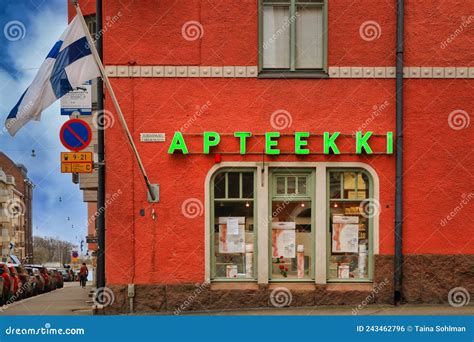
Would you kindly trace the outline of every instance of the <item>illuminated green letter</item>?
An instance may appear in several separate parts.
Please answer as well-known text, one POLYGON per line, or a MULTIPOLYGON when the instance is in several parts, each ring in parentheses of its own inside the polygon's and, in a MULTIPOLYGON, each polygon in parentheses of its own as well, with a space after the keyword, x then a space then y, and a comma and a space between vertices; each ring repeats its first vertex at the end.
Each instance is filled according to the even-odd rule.
POLYGON ((205 154, 209 154, 210 150, 210 147, 216 146, 219 144, 220 140, 220 136, 218 133, 214 132, 204 132, 204 144, 203 153, 205 154))
POLYGON ((387 132, 387 151, 386 149, 387 154, 393 154, 393 132, 387 132))
POLYGON ((372 136, 373 132, 369 132, 365 133, 362 137, 362 132, 358 131, 357 133, 356 131, 356 154, 360 154, 362 153, 362 149, 364 149, 367 154, 372 154, 372 150, 369 145, 368 142, 369 138, 372 136))
POLYGON ((329 150, 331 149, 332 150, 334 154, 340 154, 340 152, 335 142, 335 141, 340 134, 340 132, 336 132, 331 135, 330 136, 329 132, 324 132, 324 154, 329 154, 329 150))
POLYGON ((304 146, 307 146, 308 142, 307 140, 301 138, 307 138, 311 135, 310 134, 309 132, 295 132, 295 153, 297 154, 301 154, 305 155, 309 154, 309 149, 305 148, 301 148, 304 146))
POLYGON ((251 136, 251 133, 249 132, 234 132, 234 137, 239 137, 240 139, 240 154, 242 155, 246 154, 246 138, 251 136))
POLYGON ((265 136, 266 154, 271 155, 276 155, 280 154, 280 150, 275 148, 276 149, 271 148, 278 145, 278 141, 275 141, 271 139, 280 137, 280 133, 278 132, 268 132, 264 134, 266 135, 265 136))
POLYGON ((174 134, 173 138, 168 151, 168 154, 174 154, 176 150, 181 150, 182 154, 188 154, 188 150, 183 136, 181 132, 177 131, 174 134))

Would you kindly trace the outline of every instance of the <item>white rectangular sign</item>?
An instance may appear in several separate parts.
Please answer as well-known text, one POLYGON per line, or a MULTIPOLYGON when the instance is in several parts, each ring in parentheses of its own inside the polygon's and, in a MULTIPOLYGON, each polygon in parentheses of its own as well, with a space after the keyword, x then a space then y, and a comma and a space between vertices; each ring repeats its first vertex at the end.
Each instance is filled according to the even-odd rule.
POLYGON ((85 84, 77 87, 62 97, 60 101, 61 107, 61 115, 70 115, 74 114, 87 115, 92 115, 92 86, 90 81, 85 84))
POLYGON ((166 137, 165 134, 166 133, 140 133, 140 142, 165 142, 166 137))

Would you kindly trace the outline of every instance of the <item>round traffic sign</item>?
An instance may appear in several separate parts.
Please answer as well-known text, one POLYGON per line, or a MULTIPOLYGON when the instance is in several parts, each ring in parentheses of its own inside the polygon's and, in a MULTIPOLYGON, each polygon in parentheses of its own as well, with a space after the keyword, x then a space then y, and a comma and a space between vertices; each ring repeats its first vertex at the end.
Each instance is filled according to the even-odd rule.
POLYGON ((85 149, 90 143, 92 139, 92 132, 90 127, 88 123, 82 120, 78 119, 71 119, 66 122, 62 125, 60 132, 60 138, 63 145, 68 149, 74 151, 79 151, 85 149))

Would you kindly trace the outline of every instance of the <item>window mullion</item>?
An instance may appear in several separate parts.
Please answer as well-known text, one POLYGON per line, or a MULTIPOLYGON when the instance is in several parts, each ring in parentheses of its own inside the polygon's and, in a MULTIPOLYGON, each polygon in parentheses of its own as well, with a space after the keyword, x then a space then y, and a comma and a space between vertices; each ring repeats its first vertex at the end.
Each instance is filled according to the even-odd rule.
POLYGON ((357 172, 356 171, 355 176, 354 184, 355 196, 356 196, 355 199, 359 199, 358 196, 358 181, 359 173, 357 172))
POLYGON ((224 196, 226 199, 229 198, 228 193, 228 183, 229 185, 228 178, 228 172, 226 172, 225 175, 225 196, 224 196))
POLYGON ((344 174, 342 171, 340 174, 340 199, 344 199, 345 198, 344 195, 344 174))
POLYGON ((239 174, 239 198, 242 199, 243 199, 243 174, 241 171, 239 174))
POLYGON ((290 9, 290 19, 289 17, 290 25, 290 70, 295 72, 296 68, 296 19, 295 21, 296 15, 296 0, 291 0, 290 9))

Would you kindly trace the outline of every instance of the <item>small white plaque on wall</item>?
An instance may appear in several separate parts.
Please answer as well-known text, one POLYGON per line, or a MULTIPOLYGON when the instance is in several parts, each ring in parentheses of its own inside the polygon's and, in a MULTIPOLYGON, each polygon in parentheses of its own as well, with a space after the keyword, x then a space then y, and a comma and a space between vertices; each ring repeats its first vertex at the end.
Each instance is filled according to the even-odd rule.
POLYGON ((166 137, 165 134, 166 133, 140 133, 140 142, 165 142, 166 137))

